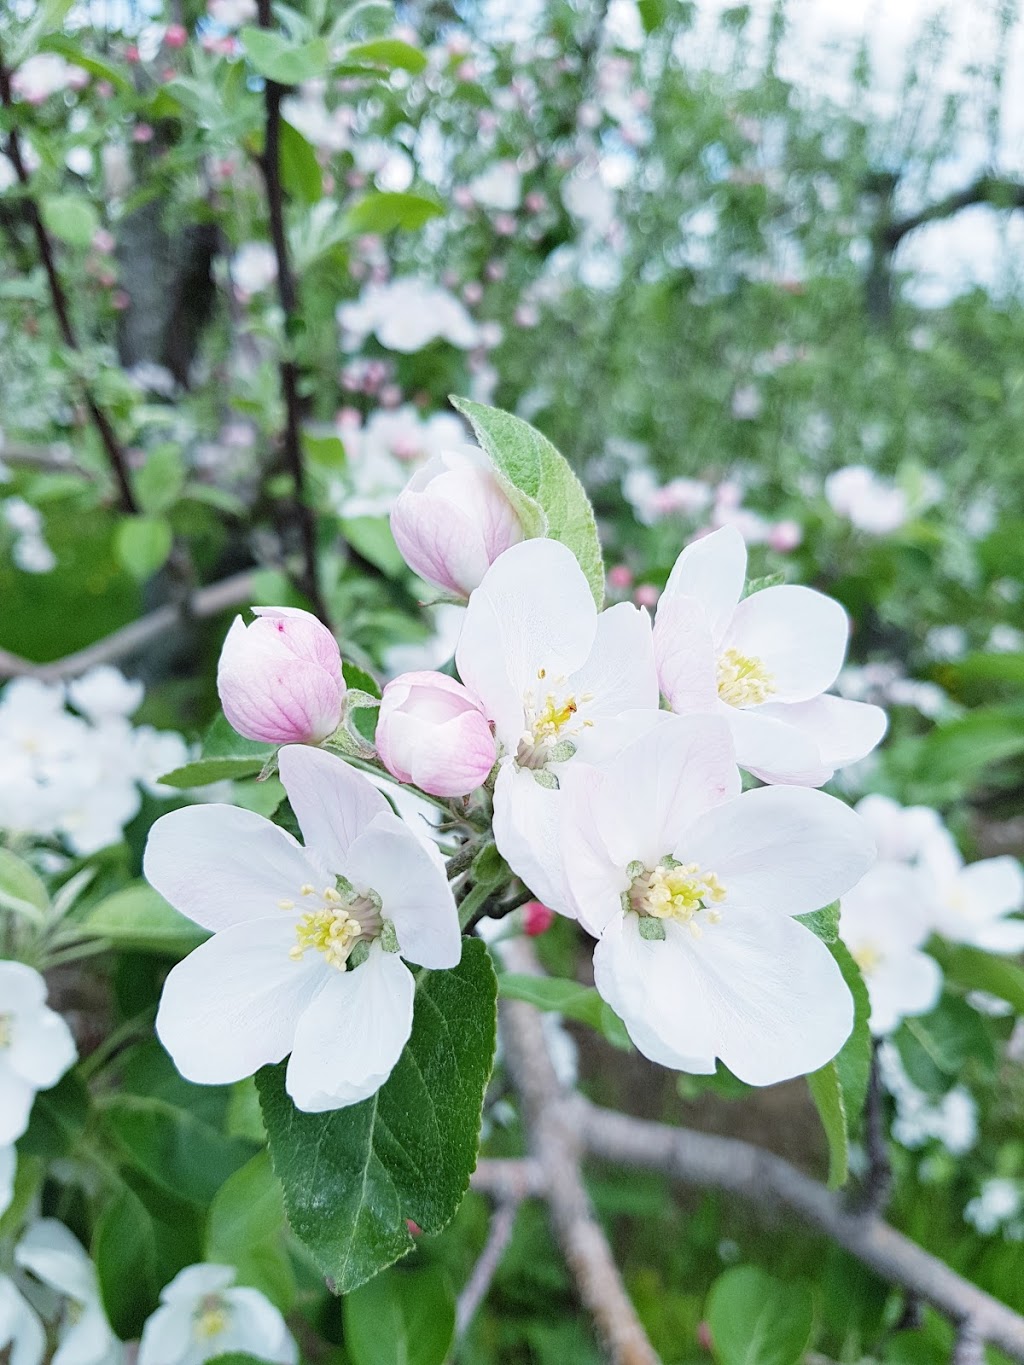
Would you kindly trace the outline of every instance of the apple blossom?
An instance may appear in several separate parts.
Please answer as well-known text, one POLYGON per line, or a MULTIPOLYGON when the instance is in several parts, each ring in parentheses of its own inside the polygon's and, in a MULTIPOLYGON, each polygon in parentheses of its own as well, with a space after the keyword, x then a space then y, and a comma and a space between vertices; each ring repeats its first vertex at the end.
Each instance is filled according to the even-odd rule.
POLYGON ((221 804, 186 807, 160 818, 151 831, 144 859, 145 876, 172 905, 214 935, 169 973, 158 1010, 157 1033, 183 1076, 200 1084, 223 1084, 243 1078, 291 1053, 286 1088, 299 1109, 314 1113, 357 1103, 378 1091, 396 1063, 410 1034, 415 983, 402 958, 429 968, 449 968, 459 963, 461 944, 457 913, 438 850, 422 841, 394 815, 387 801, 367 778, 324 750, 289 745, 279 753, 280 775, 306 843, 251 812, 221 804))
POLYGON ((426 581, 456 596, 465 597, 481 582, 488 568, 501 553, 525 538, 520 520, 488 460, 474 447, 463 447, 437 455, 414 474, 392 508, 391 527, 396 543, 407 564, 426 581))
POLYGON ((824 488, 826 499, 834 512, 850 521, 853 526, 870 534, 881 535, 889 534, 904 525, 910 516, 909 500, 903 490, 883 479, 866 466, 854 465, 835 471, 826 478, 824 488))
POLYGON ((865 873, 874 855, 870 837, 856 813, 824 793, 794 788, 762 788, 741 793, 728 726, 720 716, 670 717, 598 766, 579 765, 566 777, 560 834, 567 894, 583 926, 598 939, 594 957, 595 984, 645 1056, 671 1068, 701 1074, 713 1074, 718 1057, 744 1082, 761 1086, 814 1071, 839 1052, 853 1026, 853 1002, 836 961, 824 943, 792 917, 818 909, 849 889, 865 873))
POLYGON ((108 1321, 101 1301, 96 1269, 85 1250, 69 1230, 57 1219, 43 1218, 31 1225, 14 1250, 15 1264, 60 1296, 54 1317, 59 1346, 52 1359, 54 1365, 121 1365, 124 1352, 108 1321))
POLYGON ((280 1312, 258 1289, 235 1285, 236 1273, 234 1267, 214 1264, 195 1264, 184 1269, 160 1292, 161 1303, 144 1325, 136 1365, 200 1365, 216 1357, 236 1353, 283 1365, 295 1365, 299 1351, 280 1312))
POLYGON ((654 635, 661 688, 675 712, 714 712, 728 718, 740 766, 767 782, 820 786, 839 768, 864 756, 881 740, 887 722, 880 708, 827 694, 842 668, 848 633, 847 615, 836 601, 805 587, 783 585, 765 588, 741 600, 746 572, 746 549, 740 531, 729 525, 689 545, 680 553, 658 606, 654 635))
POLYGON ((945 938, 1000 954, 1015 954, 1024 951, 1024 920, 1014 915, 1024 908, 1024 871, 1016 858, 1006 855, 987 859, 966 865, 951 835, 945 831, 927 845, 921 864, 926 881, 932 928, 945 938))
POLYGON ((340 305, 336 316, 342 330, 344 350, 357 349, 370 333, 375 333, 379 342, 387 349, 401 353, 414 353, 439 338, 460 349, 469 349, 478 343, 478 328, 461 303, 451 294, 416 277, 405 277, 386 284, 369 284, 358 301, 340 305))
POLYGON ((447 797, 466 796, 484 782, 496 760, 496 746, 490 726, 475 698, 463 685, 444 674, 424 671, 403 674, 386 685, 381 699, 376 732, 377 751, 386 768, 401 782, 412 783, 432 795, 447 797))
POLYGON ((10 1365, 42 1365, 46 1349, 46 1334, 42 1322, 11 1279, 7 1275, 0 1273, 0 1354, 10 1350, 10 1365))
POLYGON ((498 850, 539 899, 555 910, 565 912, 558 838, 559 777, 571 763, 597 753, 610 731, 619 731, 622 712, 646 712, 639 723, 657 723, 658 690, 649 617, 627 602, 598 613, 589 585, 571 550, 557 541, 533 538, 511 548, 497 559, 470 598, 456 656, 460 677, 480 701, 501 747, 494 791, 494 834, 498 850))
POLYGON ((904 807, 891 798, 879 793, 872 793, 860 799, 855 808, 868 825, 876 842, 879 860, 902 863, 915 867, 920 865, 930 845, 945 838, 945 828, 938 811, 926 806, 904 807))
POLYGON ((300 609, 285 607, 257 607, 252 609, 257 619, 247 627, 240 616, 236 617, 225 639, 218 664, 217 687, 225 715, 234 729, 247 738, 272 744, 319 743, 331 735, 339 726, 346 689, 339 649, 333 634, 313 615, 300 609))
POLYGON ((77 1053, 71 1032, 62 1017, 46 1006, 46 984, 39 972, 24 963, 0 960, 0 1144, 10 1144, 24 1133, 36 1092, 51 1088, 75 1062, 77 1053))
POLYGON ((927 1013, 938 1003, 943 979, 936 961, 920 950, 931 933, 927 913, 922 904, 920 882, 913 870, 900 864, 879 862, 841 898, 840 936, 860 968, 868 990, 871 1007, 870 1028, 877 1037, 891 1034, 905 1017, 927 1013))

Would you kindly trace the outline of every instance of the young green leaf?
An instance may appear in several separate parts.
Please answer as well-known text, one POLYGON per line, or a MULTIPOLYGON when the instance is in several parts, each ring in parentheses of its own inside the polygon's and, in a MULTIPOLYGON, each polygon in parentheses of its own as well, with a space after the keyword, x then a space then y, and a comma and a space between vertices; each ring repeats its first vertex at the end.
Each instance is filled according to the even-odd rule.
POLYGON ((455 1302, 450 1284, 440 1267, 430 1266, 410 1271, 400 1267, 385 1271, 345 1297, 343 1306, 346 1350, 353 1365, 444 1365, 453 1341, 455 1326, 455 1302))
POLYGON ((342 221, 346 234, 385 233, 396 229, 416 231, 433 218, 443 215, 444 209, 442 205, 421 195, 404 192, 374 192, 361 199, 348 210, 342 221))
POLYGON ((711 1335, 714 1356, 719 1365, 798 1365, 809 1343, 813 1325, 813 1299, 809 1287, 802 1284, 786 1285, 755 1266, 739 1266, 726 1271, 712 1286, 706 1306, 706 1316, 711 1335))
POLYGON ((866 1098, 871 1066, 871 1039, 868 1025, 870 1006, 866 988, 856 963, 844 945, 838 939, 829 945, 853 997, 855 1015, 852 1033, 835 1058, 807 1077, 809 1089, 819 1114, 829 1145, 829 1183, 832 1188, 843 1185, 848 1178, 850 1136, 856 1129, 866 1098))
POLYGON ((503 998, 525 1001, 544 1011, 554 1011, 587 1025, 604 1035, 614 1046, 626 1050, 631 1049, 632 1045, 624 1025, 595 989, 566 979, 505 972, 499 975, 498 982, 499 995, 503 998))
POLYGON ((145 882, 140 881, 123 888, 96 904, 75 927, 94 937, 106 940, 119 949, 164 953, 180 958, 190 952, 208 937, 206 933, 171 906, 145 882))

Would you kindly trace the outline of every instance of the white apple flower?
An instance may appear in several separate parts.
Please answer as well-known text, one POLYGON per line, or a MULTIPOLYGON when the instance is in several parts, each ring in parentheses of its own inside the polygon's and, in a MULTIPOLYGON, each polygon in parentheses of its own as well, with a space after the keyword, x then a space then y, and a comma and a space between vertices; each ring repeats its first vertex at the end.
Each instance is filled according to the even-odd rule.
POLYGON ((648 614, 624 602, 599 613, 583 572, 569 548, 553 540, 532 539, 511 547, 497 558, 470 597, 456 656, 459 676, 479 700, 500 744, 499 767, 494 790, 493 836, 503 857, 545 905, 569 914, 561 886, 561 861, 558 836, 559 779, 569 765, 594 757, 623 712, 646 711, 645 723, 657 723, 658 689, 648 614))
POLYGON ((901 863, 914 867, 919 866, 932 843, 947 836, 940 814, 932 808, 921 805, 904 807, 890 797, 873 792, 859 801, 854 809, 866 822, 876 842, 879 861, 901 863))
POLYGON ((873 844, 860 818, 840 801, 819 792, 795 788, 762 788, 741 793, 727 723, 715 716, 671 717, 597 767, 581 765, 566 778, 561 836, 567 890, 582 925, 599 940, 594 953, 595 983, 645 1057, 672 1068, 699 1074, 713 1074, 718 1057, 744 1082, 762 1086, 814 1071, 838 1053, 853 1027, 853 1001, 832 953, 810 930, 792 918, 830 903, 862 877, 874 857, 873 844))
POLYGON ((111 718, 127 718, 136 712, 144 699, 144 684, 137 680, 129 680, 117 669, 109 665, 99 665, 89 670, 68 684, 68 699, 78 712, 96 724, 111 718))
POLYGON ((850 521, 855 528, 874 535, 886 535, 902 527, 911 515, 910 501, 902 489, 883 479, 866 466, 854 465, 837 470, 826 478, 824 486, 825 497, 834 512, 850 521))
POLYGON ((717 712, 728 719, 739 765, 766 782, 820 786, 839 768, 864 757, 882 739, 887 721, 881 708, 827 694, 843 665, 849 628, 846 613, 836 601, 803 586, 783 585, 763 589, 742 600, 747 558, 743 537, 735 527, 727 526, 685 547, 677 560, 658 605, 654 634, 660 685, 674 712, 717 712))
POLYGON ((936 961, 921 950, 931 931, 918 874, 906 865, 882 861, 869 870, 859 883, 842 897, 839 934, 861 970, 869 995, 871 1007, 870 1029, 877 1037, 893 1033, 903 1018, 929 1012, 937 1003, 942 989, 942 976, 936 961))
POLYGON ((502 160, 494 163, 470 181, 468 188, 476 202, 487 209, 509 212, 518 209, 522 198, 522 178, 514 160, 502 160))
POLYGON ((933 930, 948 939, 1000 954, 1015 954, 1024 951, 1024 920, 1014 914, 1024 908, 1024 871, 1016 858, 1003 855, 966 865, 951 835, 945 831, 942 836, 931 841, 921 862, 927 885, 933 930))
POLYGON ((0 1217, 9 1208, 13 1198, 17 1159, 16 1148, 12 1145, 2 1145, 0 1149, 0 1217))
POLYGON ((439 853, 411 833, 368 779, 332 754, 305 746, 286 746, 279 753, 280 775, 306 842, 303 847, 291 835, 251 812, 225 805, 200 805, 177 810, 156 821, 147 844, 143 870, 153 886, 176 908, 214 935, 169 973, 157 1015, 157 1033, 183 1076, 200 1084, 222 1084, 242 1079, 290 1054, 286 1088, 299 1109, 315 1113, 354 1104, 375 1093, 391 1073, 411 1032, 415 982, 402 958, 432 969, 455 967, 462 951, 457 912, 439 853))
POLYGON ((370 333, 375 333, 379 342, 387 349, 401 353, 414 353, 439 338, 461 349, 469 349, 478 343, 479 329, 459 300, 449 292, 418 277, 406 276, 384 284, 373 283, 366 286, 358 301, 341 304, 337 310, 337 319, 342 331, 343 350, 358 349, 370 333))
POLYGON ((236 1273, 233 1267, 211 1264, 196 1264, 181 1271, 160 1293, 161 1304, 144 1324, 136 1365, 196 1365, 225 1354, 238 1352, 281 1365, 294 1365, 298 1358, 297 1347, 279 1310, 257 1289, 235 1286, 236 1273))
POLYGON ((59 1345, 52 1359, 52 1365, 122 1365, 123 1348, 110 1326, 101 1302, 95 1267, 84 1248, 64 1225, 55 1219, 45 1218, 33 1223, 15 1248, 15 1263, 60 1296, 55 1321, 59 1345))
POLYGON ((27 1302, 11 1279, 0 1273, 0 1354, 9 1349, 9 1365, 41 1365, 46 1351, 46 1337, 43 1325, 35 1311, 27 1302))
POLYGON ((77 1054, 71 1032, 62 1017, 46 1006, 46 984, 39 972, 24 963, 0 960, 0 1145, 12 1143, 24 1133, 36 1092, 51 1088, 75 1062, 77 1054))

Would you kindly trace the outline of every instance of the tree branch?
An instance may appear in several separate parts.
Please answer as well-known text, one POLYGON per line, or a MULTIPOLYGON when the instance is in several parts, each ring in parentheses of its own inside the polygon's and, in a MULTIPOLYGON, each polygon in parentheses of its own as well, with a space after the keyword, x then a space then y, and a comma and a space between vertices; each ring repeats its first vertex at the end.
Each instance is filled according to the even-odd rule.
POLYGON ((1024 208, 1024 184, 996 176, 981 176, 969 185, 904 218, 883 225, 880 234, 882 243, 889 252, 893 251, 908 234, 932 222, 943 220, 973 205, 986 204, 996 208, 1011 209, 1024 208))
MULTIPOLYGON (((605 1235, 595 1217, 580 1172, 578 1138, 572 1125, 566 1122, 567 1108, 547 1048, 540 1017, 531 1005, 509 1000, 502 1004, 502 1035, 509 1074, 519 1094, 531 1152, 544 1173, 546 1198, 555 1232, 582 1301, 589 1312, 613 1365, 658 1365, 658 1360, 625 1289, 605 1235)), ((536 961, 528 944, 515 939, 504 946, 505 959, 516 971, 536 971, 536 961)))
MULTIPOLYGON (((37 203, 30 191, 30 175, 22 154, 18 128, 12 125, 4 145, 4 151, 11 163, 24 193, 23 202, 47 280, 52 304, 62 339, 68 350, 80 351, 73 325, 67 299, 57 268, 52 244, 37 203)), ((103 445, 116 486, 122 511, 132 514, 140 511, 129 480, 127 458, 112 424, 106 414, 96 401, 88 385, 84 385, 84 396, 89 413, 103 445)), ((0 53, 0 103, 8 112, 14 109, 10 75, 0 53)))
POLYGON ((180 604, 168 604, 129 624, 83 649, 50 663, 38 664, 0 649, 0 678, 31 677, 44 682, 55 682, 76 676, 96 665, 112 663, 140 653, 154 640, 180 625, 186 618, 207 619, 251 599, 254 589, 254 573, 246 571, 196 591, 180 604))
MULTIPOLYGON (((285 411, 285 426, 282 436, 282 451, 293 481, 295 506, 295 521, 302 549, 304 568, 300 585, 319 618, 329 626, 330 622, 320 584, 317 562, 315 517, 309 503, 301 443, 301 404, 298 388, 298 369, 287 348, 281 358, 279 368, 285 411)), ((298 293, 288 254, 284 220, 284 196, 280 176, 280 107, 287 88, 268 79, 265 83, 265 139, 260 163, 267 194, 271 238, 276 258, 278 296, 284 316, 285 348, 291 347, 298 318, 298 293)), ((264 29, 274 28, 270 0, 258 0, 258 23, 264 29)))
POLYGON ((512 1198, 499 1203, 493 1214, 485 1244, 469 1278, 458 1298, 456 1313, 456 1341, 463 1337, 484 1300, 511 1239, 521 1199, 512 1198))

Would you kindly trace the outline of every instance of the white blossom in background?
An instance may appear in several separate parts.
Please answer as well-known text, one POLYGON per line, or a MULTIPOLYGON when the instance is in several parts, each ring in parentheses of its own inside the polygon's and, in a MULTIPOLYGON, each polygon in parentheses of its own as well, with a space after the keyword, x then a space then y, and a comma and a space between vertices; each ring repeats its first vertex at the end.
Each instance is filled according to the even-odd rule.
POLYGON ((270 244, 262 241, 244 243, 234 254, 230 263, 230 276, 235 289, 245 298, 264 292, 273 285, 277 277, 277 264, 275 252, 270 244))
POLYGON ((932 844, 945 837, 945 827, 939 813, 932 808, 924 806, 905 807, 885 795, 873 793, 862 798, 854 808, 866 822, 875 840, 880 862, 901 863, 918 868, 932 844))
POLYGON ((0 1145, 0 1216, 2 1216, 10 1206, 13 1196, 17 1162, 16 1148, 12 1145, 0 1145))
POLYGON ((77 1055, 74 1039, 64 1019, 46 1005, 46 983, 40 973, 26 964, 13 961, 0 961, 0 1145, 6 1146, 17 1140, 26 1130, 32 1105, 38 1091, 51 1089, 75 1062, 77 1055))
POLYGON ((402 958, 432 969, 451 968, 460 960, 461 940, 455 903, 439 852, 396 817, 382 794, 364 776, 325 750, 289 745, 279 751, 280 776, 306 841, 303 847, 288 833, 252 812, 221 805, 191 806, 161 817, 151 831, 144 859, 145 877, 172 905, 214 935, 170 971, 162 994, 156 1032, 183 1076, 199 1084, 222 1084, 241 1079, 290 1054, 286 1086, 298 1108, 314 1113, 354 1104, 375 1093, 391 1073, 411 1033, 415 980, 402 958))
POLYGON ((314 146, 334 155, 348 149, 352 142, 353 111, 349 105, 341 105, 332 111, 327 108, 324 98, 324 83, 321 79, 304 82, 298 93, 287 96, 282 102, 281 111, 284 118, 314 146))
POLYGON ((687 546, 678 558, 659 602, 654 637, 661 689, 675 712, 719 714, 728 720, 740 766, 767 782, 820 786, 838 769, 862 758, 878 744, 886 728, 883 710, 829 694, 845 658, 849 623, 841 604, 808 588, 791 585, 769 587, 743 598, 747 559, 743 536, 729 525, 687 546))
POLYGON ((571 550, 551 539, 532 539, 511 547, 495 561, 471 596, 456 654, 459 676, 478 699, 502 749, 494 791, 493 833, 500 853, 540 900, 552 909, 570 913, 563 893, 559 829, 559 780, 567 767, 600 753, 609 735, 619 731, 624 713, 639 712, 642 726, 658 723, 658 689, 648 614, 625 602, 599 613, 585 576, 571 550))
POLYGON ((519 208, 522 197, 522 177, 514 161, 504 160, 494 163, 470 182, 468 187, 475 201, 485 208, 497 211, 512 212, 519 208))
POLYGON ((404 192, 410 188, 415 177, 415 165, 408 152, 382 139, 362 137, 355 142, 353 153, 357 168, 366 175, 372 176, 378 188, 388 192, 404 192))
POLYGON ((41 104, 52 95, 64 91, 80 89, 89 82, 88 72, 70 64, 61 56, 50 53, 38 53, 25 60, 11 76, 11 89, 22 99, 31 104, 41 104))
POLYGON ((655 1062, 690 1073, 712 1074, 719 1058, 744 1082, 766 1085, 819 1069, 839 1051, 853 1027, 853 1000, 826 944, 793 918, 831 903, 862 876, 873 860, 873 845, 863 822, 846 805, 820 792, 795 788, 763 788, 741 793, 728 726, 717 716, 669 717, 604 763, 578 765, 565 775, 560 838, 567 893, 579 921, 598 941, 594 956, 595 985, 623 1021, 638 1049, 655 1062))
POLYGON ((196 1264, 181 1271, 160 1293, 161 1304, 144 1324, 136 1365, 199 1365, 218 1356, 237 1352, 280 1365, 293 1365, 298 1359, 298 1349, 279 1310, 259 1290, 235 1285, 236 1273, 234 1267, 212 1264, 196 1264))
POLYGON ((896 1103, 896 1115, 891 1128, 892 1137, 903 1146, 911 1150, 919 1149, 936 1140, 955 1157, 963 1155, 974 1147, 978 1137, 977 1106, 971 1094, 964 1085, 956 1085, 935 1103, 914 1085, 906 1073, 895 1044, 885 1040, 877 1050, 882 1081, 896 1103))
POLYGON ((1024 919, 1016 914, 1024 908, 1024 870, 1017 859, 1009 856, 994 857, 966 865, 951 835, 944 831, 942 836, 929 843, 922 865, 933 929, 945 938, 996 953, 1015 954, 1024 951, 1024 919))
POLYGON ((868 991, 871 1006, 870 1027, 875 1036, 889 1035, 905 1017, 926 1013, 938 1003, 943 979, 937 963, 921 949, 931 933, 930 919, 922 900, 920 879, 911 868, 897 863, 878 863, 841 898, 840 936, 860 968, 868 991))
POLYGON ((208 0, 207 11, 210 18, 216 23, 231 31, 244 25, 256 21, 258 13, 256 0, 208 0))
POLYGON ((670 515, 696 517, 711 505, 713 494, 712 487, 704 481, 682 477, 675 478, 662 486, 653 472, 647 466, 628 470, 622 481, 622 493, 639 520, 646 525, 653 525, 670 515))
POLYGON ((337 311, 337 320, 342 332, 343 350, 358 349, 372 333, 386 349, 402 353, 414 353, 440 338, 461 349, 469 349, 478 344, 479 329, 460 301, 448 291, 417 277, 404 277, 385 284, 368 284, 357 302, 341 304, 337 311))
POLYGON ((0 515, 15 537, 12 549, 12 558, 16 566, 24 572, 37 574, 48 573, 56 567, 57 558, 45 538, 42 515, 37 509, 20 497, 11 497, 0 502, 0 515))
POLYGON ((141 804, 140 787, 157 796, 166 794, 155 779, 188 761, 188 748, 181 735, 147 726, 133 727, 129 718, 144 698, 141 684, 127 680, 114 668, 100 665, 67 686, 44 684, 32 679, 15 679, 0 694, 0 738, 5 754, 5 781, 0 788, 0 830, 62 840, 75 855, 86 856, 121 840, 125 825, 137 814, 141 804))
POLYGON ((58 1346, 52 1360, 54 1365, 121 1365, 125 1350, 111 1329, 102 1305, 95 1266, 84 1248, 63 1224, 53 1218, 43 1218, 32 1224, 15 1248, 15 1263, 58 1296, 53 1317, 58 1346))
POLYGON ((1024 1240, 1024 1192, 1020 1181, 1004 1177, 992 1177, 984 1182, 977 1196, 968 1202, 964 1210, 964 1219, 982 1235, 989 1236, 999 1232, 1009 1240, 1017 1241, 1024 1240))
POLYGON ((349 517, 388 515, 410 478, 420 466, 450 450, 466 446, 466 430, 461 420, 451 413, 440 412, 424 417, 414 405, 406 404, 392 411, 378 409, 360 426, 353 422, 346 423, 340 430, 347 457, 344 477, 335 482, 331 491, 332 502, 339 514, 349 517))
POLYGON ((10 1350, 10 1365, 42 1365, 46 1348, 46 1333, 40 1318, 7 1275, 0 1273, 0 1353, 10 1350))
POLYGON ((905 524, 911 515, 910 501, 906 493, 896 485, 887 481, 866 466, 854 465, 835 471, 826 478, 824 488, 826 500, 836 514, 848 520, 856 528, 872 535, 885 535, 897 530, 905 524))

